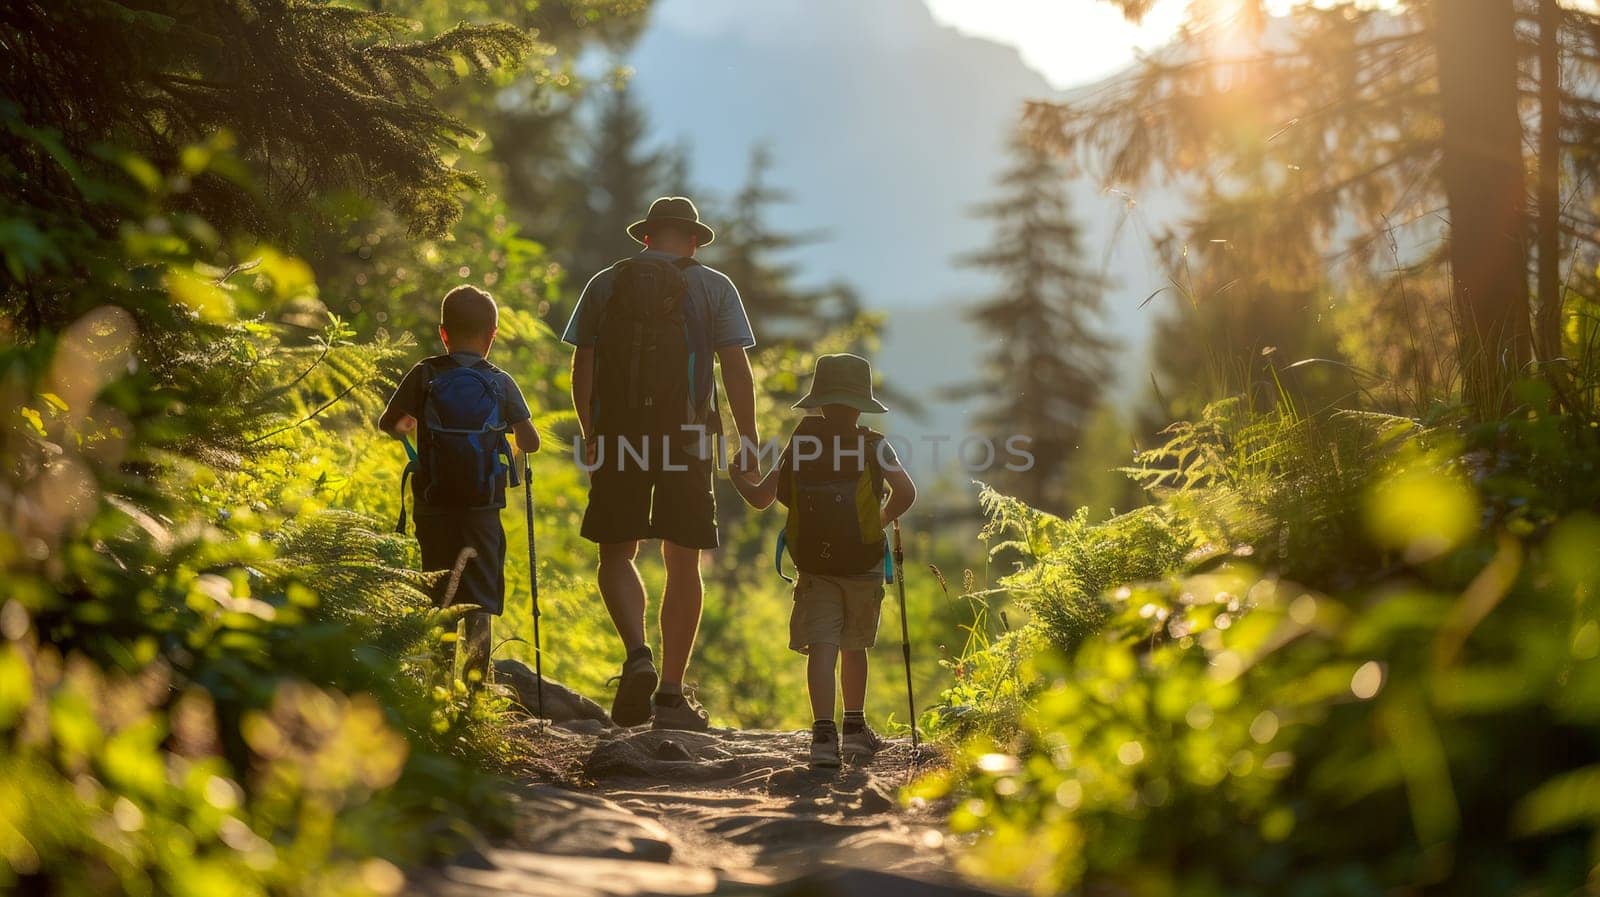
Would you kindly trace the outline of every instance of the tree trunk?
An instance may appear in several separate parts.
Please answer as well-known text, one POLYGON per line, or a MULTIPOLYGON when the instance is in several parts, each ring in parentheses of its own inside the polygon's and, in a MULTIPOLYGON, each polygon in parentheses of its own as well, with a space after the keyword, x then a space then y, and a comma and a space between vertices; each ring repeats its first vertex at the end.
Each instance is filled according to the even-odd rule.
POLYGON ((1560 244, 1559 189, 1561 166, 1560 147, 1561 91, 1559 48, 1559 30, 1562 13, 1556 0, 1539 0, 1539 121, 1537 275, 1536 347, 1540 361, 1549 362, 1558 357, 1561 351, 1562 286, 1559 261, 1560 244))
POLYGON ((1503 412, 1509 397, 1507 387, 1530 358, 1531 350, 1527 264, 1524 170, 1521 149, 1523 134, 1518 112, 1518 65, 1513 0, 1437 0, 1434 33, 1437 52, 1442 134, 1441 173, 1450 224, 1450 259, 1459 356, 1467 399, 1482 418, 1503 412))

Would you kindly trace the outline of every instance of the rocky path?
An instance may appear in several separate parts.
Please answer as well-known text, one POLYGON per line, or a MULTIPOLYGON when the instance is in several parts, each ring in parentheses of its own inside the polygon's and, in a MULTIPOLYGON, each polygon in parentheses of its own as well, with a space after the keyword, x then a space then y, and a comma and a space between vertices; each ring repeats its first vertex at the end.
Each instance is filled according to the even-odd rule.
POLYGON ((812 770, 803 762, 807 733, 717 730, 706 733, 624 730, 593 724, 549 728, 538 735, 542 754, 570 758, 569 786, 529 783, 519 788, 514 835, 504 843, 465 854, 449 865, 413 875, 407 892, 431 897, 641 895, 873 895, 879 897, 986 894, 962 883, 953 870, 953 847, 942 831, 942 813, 938 807, 901 807, 896 792, 907 780, 912 758, 909 743, 895 743, 869 764, 830 771, 812 770))

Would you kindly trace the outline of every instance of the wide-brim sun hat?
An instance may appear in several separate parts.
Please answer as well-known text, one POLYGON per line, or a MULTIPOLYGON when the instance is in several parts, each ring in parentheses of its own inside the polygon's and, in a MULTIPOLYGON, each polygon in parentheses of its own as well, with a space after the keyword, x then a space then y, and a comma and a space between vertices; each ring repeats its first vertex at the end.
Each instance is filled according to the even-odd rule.
POLYGON ((820 356, 817 360, 810 390, 793 407, 799 409, 811 409, 830 404, 843 405, 865 413, 885 413, 889 410, 876 398, 873 391, 871 366, 867 359, 852 354, 841 353, 820 356))
POLYGON ((699 220, 698 211, 693 202, 685 196, 659 197, 651 205, 645 218, 628 226, 627 233, 636 241, 642 243, 653 226, 664 221, 671 221, 690 225, 695 232, 697 247, 713 243, 715 232, 699 220))

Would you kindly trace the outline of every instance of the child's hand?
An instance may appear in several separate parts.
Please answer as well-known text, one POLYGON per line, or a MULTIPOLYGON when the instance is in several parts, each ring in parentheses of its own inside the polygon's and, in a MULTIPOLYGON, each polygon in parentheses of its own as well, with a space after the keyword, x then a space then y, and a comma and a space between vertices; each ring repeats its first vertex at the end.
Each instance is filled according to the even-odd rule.
POLYGON ((755 506, 754 496, 761 481, 758 472, 751 472, 734 469, 730 467, 729 472, 730 481, 742 499, 748 504, 755 506))
POLYGON ((729 467, 730 480, 740 496, 748 505, 759 510, 765 509, 773 503, 776 491, 775 475, 769 474, 763 478, 758 466, 753 466, 745 471, 729 467))

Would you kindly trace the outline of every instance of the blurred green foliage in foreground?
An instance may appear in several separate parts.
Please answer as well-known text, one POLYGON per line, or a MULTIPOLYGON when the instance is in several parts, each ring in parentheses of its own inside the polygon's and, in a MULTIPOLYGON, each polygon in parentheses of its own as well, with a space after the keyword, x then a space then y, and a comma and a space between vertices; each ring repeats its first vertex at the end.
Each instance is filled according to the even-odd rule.
POLYGON ((998 591, 1033 611, 1029 626, 961 658, 958 683, 935 712, 944 733, 961 744, 958 767, 920 783, 920 794, 957 796, 954 829, 981 833, 968 865, 979 874, 1049 893, 1224 894, 1573 893, 1583 889, 1595 864, 1600 802, 1600 528, 1597 430, 1549 410, 1540 384, 1525 384, 1523 414, 1491 424, 1422 426, 1404 418, 1344 412, 1318 418, 1247 411, 1235 400, 1210 406, 1201 420, 1171 428, 1167 446, 1144 454, 1130 472, 1165 501, 1097 525, 1052 517, 995 494, 987 496, 996 551, 1018 562, 998 591))

